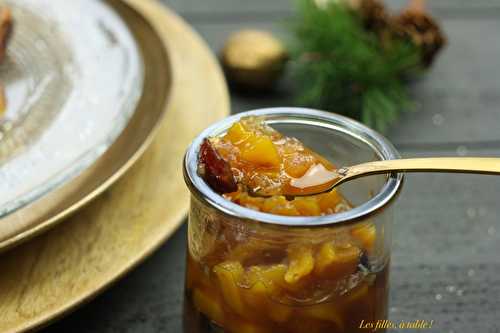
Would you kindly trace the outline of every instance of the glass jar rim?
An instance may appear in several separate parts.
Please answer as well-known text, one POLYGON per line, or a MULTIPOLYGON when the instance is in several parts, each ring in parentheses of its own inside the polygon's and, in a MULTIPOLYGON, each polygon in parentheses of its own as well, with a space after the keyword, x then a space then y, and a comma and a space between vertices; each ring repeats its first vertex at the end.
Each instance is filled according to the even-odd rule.
POLYGON ((370 128, 352 119, 334 113, 305 108, 288 107, 258 109, 236 114, 219 121, 206 129, 195 138, 187 150, 184 159, 183 168, 185 181, 193 195, 205 202, 217 210, 235 218, 246 219, 270 224, 303 227, 311 227, 337 224, 352 223, 364 219, 385 208, 398 195, 403 179, 403 174, 391 174, 379 192, 366 202, 347 211, 323 216, 284 216, 261 212, 241 206, 226 199, 211 189, 197 173, 199 148, 205 138, 224 134, 233 123, 246 116, 256 116, 265 117, 265 121, 270 124, 277 123, 290 123, 319 126, 342 132, 367 145, 383 160, 399 159, 400 155, 393 145, 383 136, 370 128))

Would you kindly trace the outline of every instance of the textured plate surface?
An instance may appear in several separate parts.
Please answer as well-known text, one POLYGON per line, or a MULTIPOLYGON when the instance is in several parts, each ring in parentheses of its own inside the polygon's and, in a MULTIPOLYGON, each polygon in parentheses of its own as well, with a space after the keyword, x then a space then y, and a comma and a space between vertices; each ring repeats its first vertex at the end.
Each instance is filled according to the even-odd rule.
POLYGON ((164 47, 158 47, 163 44, 157 32, 142 16, 119 0, 110 0, 105 3, 126 25, 141 55, 144 78, 141 88, 143 92, 128 124, 108 150, 90 166, 74 178, 34 201, 27 204, 0 219, 0 251, 26 240, 36 234, 52 226, 57 222, 89 201, 110 186, 140 155, 149 143, 165 112, 171 85, 171 71, 167 52, 164 47))
MULTIPOLYGON (((158 31, 162 39, 156 42, 156 49, 160 49, 168 42, 169 56, 172 60, 173 89, 167 112, 150 146, 126 174, 107 191, 54 229, 30 241, 0 255, 0 332, 21 332, 43 326, 97 294, 145 258, 176 230, 184 218, 189 204, 189 194, 182 178, 182 160, 184 152, 191 141, 200 131, 229 113, 228 94, 224 79, 216 60, 203 42, 179 17, 162 8, 159 3, 148 0, 127 0, 137 8, 158 31)), ((134 25, 142 26, 147 25, 136 17, 134 25)), ((175 262, 164 262, 171 266, 175 269, 175 262)), ((159 66, 155 72, 163 72, 159 66)))
POLYGON ((80 173, 106 151, 125 127, 136 107, 143 85, 143 68, 142 59, 133 37, 123 20, 104 2, 97 0, 10 0, 3 3, 12 8, 15 26, 5 65, 1 69, 1 77, 5 84, 8 103, 7 112, 0 119, 0 218, 36 199, 80 173))

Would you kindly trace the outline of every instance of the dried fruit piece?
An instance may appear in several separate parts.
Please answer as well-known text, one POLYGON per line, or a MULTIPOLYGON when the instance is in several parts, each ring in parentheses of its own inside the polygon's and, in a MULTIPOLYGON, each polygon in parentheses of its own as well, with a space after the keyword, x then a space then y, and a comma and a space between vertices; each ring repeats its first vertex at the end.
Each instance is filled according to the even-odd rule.
POLYGON ((221 194, 224 193, 233 192, 237 190, 237 186, 229 164, 219 155, 209 140, 206 138, 200 148, 199 159, 199 169, 198 171, 200 175, 210 186, 213 190, 221 194))
MULTIPOLYGON (((2 63, 5 57, 8 42, 11 34, 12 28, 12 17, 11 12, 9 8, 4 7, 0 9, 0 63, 2 63)), ((5 112, 7 102, 6 101, 4 88, 0 81, 0 115, 5 112)))
POLYGON ((4 59, 8 41, 11 34, 12 28, 12 16, 11 12, 9 8, 4 7, 0 9, 0 64, 4 59))

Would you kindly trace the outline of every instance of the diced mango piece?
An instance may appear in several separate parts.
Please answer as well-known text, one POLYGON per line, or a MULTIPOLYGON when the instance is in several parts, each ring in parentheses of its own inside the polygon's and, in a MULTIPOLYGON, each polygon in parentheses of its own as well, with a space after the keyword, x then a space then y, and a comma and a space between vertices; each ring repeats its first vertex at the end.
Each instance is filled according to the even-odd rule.
POLYGON ((265 136, 250 136, 245 142, 244 146, 241 147, 241 157, 245 160, 249 162, 260 166, 275 167, 279 167, 281 160, 277 150, 274 144, 270 138, 265 136))
POLYGON ((227 321, 225 326, 228 328, 228 332, 233 333, 272 333, 268 328, 261 326, 258 325, 254 323, 247 322, 240 320, 229 320, 231 321, 227 321))
POLYGON ((290 204, 288 205, 283 205, 274 207, 269 211, 268 212, 272 214, 287 216, 300 216, 300 214, 296 208, 292 205, 290 204))
POLYGON ((366 299, 366 297, 369 291, 369 287, 367 283, 363 283, 363 284, 351 290, 344 296, 345 298, 345 302, 348 303, 354 303, 360 300, 366 299))
POLYGON ((194 304, 197 309, 213 321, 220 324, 223 323, 224 317, 224 311, 217 299, 216 295, 206 290, 195 288, 192 295, 194 304))
POLYGON ((285 275, 285 281, 290 284, 294 284, 298 282, 298 281, 311 273, 314 267, 314 260, 312 248, 310 246, 302 245, 293 245, 288 248, 289 260, 289 266, 287 271, 285 275))
POLYGON ((321 214, 321 210, 317 200, 313 196, 312 198, 306 197, 300 197, 293 200, 293 204, 297 209, 302 216, 316 216, 321 214))
POLYGON ((190 289, 194 287, 195 283, 196 282, 200 283, 200 281, 203 282, 207 279, 204 275, 203 277, 203 272, 201 271, 200 264, 194 261, 191 256, 188 256, 188 263, 186 269, 185 285, 187 289, 190 289))
POLYGON ((241 122, 235 122, 228 131, 226 136, 233 144, 238 145, 242 143, 247 139, 248 139, 251 134, 251 132, 247 131, 244 126, 241 122))
POLYGON ((333 163, 323 156, 313 151, 309 151, 311 155, 313 155, 318 162, 322 164, 323 164, 324 167, 329 170, 333 170, 337 168, 336 167, 333 163))
POLYGON ((268 317, 272 320, 279 323, 285 322, 291 317, 293 310, 291 307, 275 302, 271 301, 270 297, 272 297, 271 293, 268 292, 274 288, 268 288, 262 281, 258 281, 251 288, 244 290, 243 295, 245 302, 251 307, 253 311, 260 313, 268 317))
POLYGON ((375 247, 376 233, 376 226, 372 223, 368 223, 356 226, 351 229, 351 236, 355 239, 359 241, 361 245, 366 251, 369 255, 373 252, 375 247))
POLYGON ((255 283, 248 289, 243 289, 242 294, 246 304, 248 304, 251 308, 259 310, 263 310, 266 306, 267 300, 267 294, 268 290, 266 286, 260 281, 255 283))
POLYGON ((234 246, 228 253, 228 259, 241 262, 245 266, 257 264, 261 264, 266 265, 270 263, 276 263, 282 261, 286 256, 286 249, 283 249, 279 244, 262 240, 262 239, 251 238, 234 246))
POLYGON ((325 212, 326 211, 330 208, 333 212, 335 211, 335 207, 342 201, 342 198, 340 194, 334 189, 329 192, 322 194, 318 196, 318 203, 320 207, 321 211, 325 212))
POLYGON ((274 264, 276 265, 264 266, 253 266, 248 269, 247 276, 248 284, 253 285, 262 282, 265 287, 268 294, 274 293, 278 288, 283 286, 286 282, 284 277, 287 272, 287 266, 283 264, 274 264))
POLYGON ((261 211, 274 214, 290 216, 296 216, 300 215, 298 211, 293 204, 289 201, 283 196, 275 196, 265 199, 261 207, 261 211))
POLYGON ((229 255, 231 259, 236 261, 243 262, 249 258, 255 256, 256 253, 260 253, 260 251, 264 248, 264 244, 253 239, 251 239, 244 242, 238 244, 230 251, 229 255))
POLYGON ((323 244, 317 254, 316 259, 316 263, 314 270, 315 275, 325 278, 336 279, 348 276, 356 272, 361 253, 360 249, 350 244, 336 245, 332 242, 328 242, 323 244))
POLYGON ((320 250, 319 250, 316 258, 315 271, 316 274, 320 274, 324 272, 327 268, 335 262, 336 256, 335 249, 333 243, 329 242, 331 243, 326 243, 321 246, 320 250))
POLYGON ((334 303, 324 303, 322 304, 318 304, 314 305, 306 306, 301 309, 301 314, 302 314, 313 319, 317 319, 332 322, 336 325, 340 332, 344 330, 344 324, 338 309, 334 303))
POLYGON ((244 206, 248 208, 260 210, 265 200, 264 198, 260 197, 254 197, 247 194, 249 193, 241 192, 231 192, 233 193, 229 193, 223 194, 224 197, 240 205, 244 206))
POLYGON ((284 196, 271 196, 273 197, 269 197, 266 201, 265 199, 262 206, 262 210, 266 212, 270 212, 275 208, 278 206, 285 206, 289 204, 289 203, 284 196))
POLYGON ((316 161, 312 155, 299 153, 293 152, 295 153, 290 154, 284 158, 284 169, 287 174, 288 175, 294 178, 299 178, 303 176, 314 163, 316 161))
POLYGON ((218 281, 218 286, 221 292, 225 302, 232 311, 238 314, 244 314, 245 311, 243 302, 241 298, 240 289, 237 284, 237 281, 241 281, 244 271, 242 266, 239 262, 233 261, 224 262, 217 265, 212 269, 218 281))
POLYGON ((293 318, 288 324, 288 330, 285 332, 302 333, 335 333, 339 331, 329 322, 316 319, 312 319, 308 317, 304 316, 296 317, 298 318, 293 318))
POLYGON ((266 308, 267 310, 267 314, 269 318, 278 323, 282 323, 287 322, 292 315, 293 313, 293 309, 289 306, 285 305, 275 302, 269 301, 266 308))

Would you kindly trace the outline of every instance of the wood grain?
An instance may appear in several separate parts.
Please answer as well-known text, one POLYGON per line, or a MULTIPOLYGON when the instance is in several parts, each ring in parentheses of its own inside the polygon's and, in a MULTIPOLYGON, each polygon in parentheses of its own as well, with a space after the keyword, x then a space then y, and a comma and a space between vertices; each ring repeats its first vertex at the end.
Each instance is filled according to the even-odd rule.
POLYGON ((144 155, 127 173, 124 177, 98 199, 53 230, 15 249, 0 256, 0 332, 19 332, 42 325, 80 304, 100 291, 146 257, 177 229, 187 209, 189 196, 182 179, 181 163, 184 150, 195 135, 210 123, 228 114, 229 108, 227 89, 222 75, 211 53, 198 36, 178 17, 153 1, 139 0, 127 0, 131 5, 153 20, 155 27, 168 45, 174 70, 174 85, 170 107, 154 141, 144 155))

